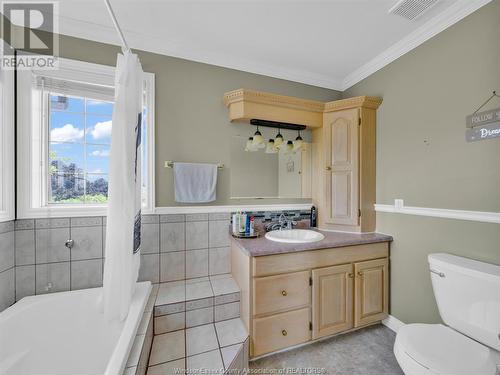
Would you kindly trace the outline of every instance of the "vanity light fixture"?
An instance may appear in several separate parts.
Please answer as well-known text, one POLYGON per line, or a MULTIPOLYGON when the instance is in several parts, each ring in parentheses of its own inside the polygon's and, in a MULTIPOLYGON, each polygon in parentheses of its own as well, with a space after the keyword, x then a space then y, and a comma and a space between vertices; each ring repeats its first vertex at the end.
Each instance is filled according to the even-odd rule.
POLYGON ((257 125, 257 129, 253 136, 253 143, 254 147, 259 148, 264 148, 265 146, 265 142, 264 138, 259 130, 259 128, 257 125))
POLYGON ((274 139, 269 139, 269 141, 267 143, 265 153, 272 154, 279 152, 277 151, 279 150, 275 147, 275 143, 274 139))
POLYGON ((300 134, 300 130, 298 130, 298 135, 293 143, 293 147, 294 151, 298 151, 302 149, 303 145, 303 140, 300 134))
POLYGON ((248 152, 254 152, 258 150, 256 146, 254 146, 254 141, 253 143, 254 138, 250 136, 246 143, 245 151, 248 152))
POLYGON ((280 130, 278 130, 278 134, 276 136, 274 140, 274 144, 275 148, 279 149, 283 143, 284 141, 283 137, 280 132, 280 130))
POLYGON ((288 141, 285 148, 284 149, 285 154, 289 154, 293 153, 294 149, 294 146, 292 141, 288 141))

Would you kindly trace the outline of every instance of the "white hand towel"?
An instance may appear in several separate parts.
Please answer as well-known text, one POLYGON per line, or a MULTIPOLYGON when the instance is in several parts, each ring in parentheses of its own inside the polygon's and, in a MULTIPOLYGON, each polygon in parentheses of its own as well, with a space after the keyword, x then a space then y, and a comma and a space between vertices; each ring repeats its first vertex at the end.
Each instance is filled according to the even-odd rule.
POLYGON ((175 202, 184 203, 204 203, 211 202, 216 200, 217 169, 217 165, 213 164, 197 163, 174 163, 175 202))

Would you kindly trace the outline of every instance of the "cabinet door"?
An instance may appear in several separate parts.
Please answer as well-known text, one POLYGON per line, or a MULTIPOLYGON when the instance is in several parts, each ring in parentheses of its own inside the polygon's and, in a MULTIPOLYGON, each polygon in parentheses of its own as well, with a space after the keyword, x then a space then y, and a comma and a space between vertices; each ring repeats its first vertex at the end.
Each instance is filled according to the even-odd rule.
POLYGON ((379 321, 387 317, 388 313, 388 258, 356 263, 354 265, 355 276, 354 323, 355 327, 357 327, 379 321))
POLYGON ((326 117, 327 121, 325 125, 326 148, 326 171, 327 175, 326 182, 326 197, 327 209, 326 222, 330 224, 351 225, 358 225, 359 221, 359 112, 357 108, 337 112, 333 112, 326 117))
POLYGON ((312 302, 313 314, 313 339, 332 334, 349 329, 353 327, 353 268, 352 264, 348 264, 312 270, 313 284, 313 298, 312 302))

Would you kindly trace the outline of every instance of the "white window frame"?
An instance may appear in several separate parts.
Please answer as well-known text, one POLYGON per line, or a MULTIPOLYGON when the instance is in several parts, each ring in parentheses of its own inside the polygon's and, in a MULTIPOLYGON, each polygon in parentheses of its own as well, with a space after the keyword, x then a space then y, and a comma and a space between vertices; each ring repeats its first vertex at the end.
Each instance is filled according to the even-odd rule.
MULTIPOLYGON (((9 221, 15 219, 15 179, 14 144, 15 140, 14 133, 14 71, 0 68, 0 78, 1 82, 0 89, 0 170, 1 177, 0 192, 0 222, 9 221)), ((0 56, 3 56, 3 41, 0 41, 0 56)))
MULTIPOLYGON (((59 70, 44 71, 40 72, 29 70, 17 71, 17 118, 18 132, 17 136, 18 160, 17 218, 57 217, 96 216, 105 216, 107 212, 107 204, 86 204, 56 205, 47 203, 48 153, 47 124, 36 123, 37 117, 33 116, 34 108, 49 105, 40 101, 40 95, 32 95, 32 80, 33 74, 41 74, 45 76, 109 86, 114 86, 114 80, 115 68, 108 66, 61 58, 59 58, 59 70)), ((147 138, 148 149, 146 150, 148 159, 147 205, 142 207, 142 213, 153 213, 155 205, 154 186, 155 155, 154 148, 155 133, 154 112, 155 105, 154 100, 154 73, 144 73, 145 96, 147 103, 147 121, 148 125, 147 138)), ((40 109, 44 117, 47 112, 40 109)), ((48 121, 43 117, 41 121, 48 121)))

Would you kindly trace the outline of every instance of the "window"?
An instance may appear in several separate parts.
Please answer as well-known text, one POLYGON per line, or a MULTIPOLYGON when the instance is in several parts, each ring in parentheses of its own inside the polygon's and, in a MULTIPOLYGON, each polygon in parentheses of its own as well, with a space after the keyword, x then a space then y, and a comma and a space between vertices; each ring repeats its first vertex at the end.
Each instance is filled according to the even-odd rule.
MULTIPOLYGON (((21 133, 18 138, 21 161, 27 172, 20 175, 20 192, 19 217, 28 217, 45 216, 49 213, 55 216, 90 215, 105 214, 108 191, 109 161, 114 93, 114 68, 110 67, 61 59, 59 71, 44 71, 18 72, 18 113, 21 133)), ((152 211, 154 202, 153 159, 154 151, 154 76, 146 72, 145 77, 143 102, 142 155, 143 165, 142 188, 143 212, 152 211)))
MULTIPOLYGON (((14 220, 14 126, 14 72, 0 68, 0 221, 14 220)), ((0 55, 2 55, 2 45, 0 45, 0 55)))

